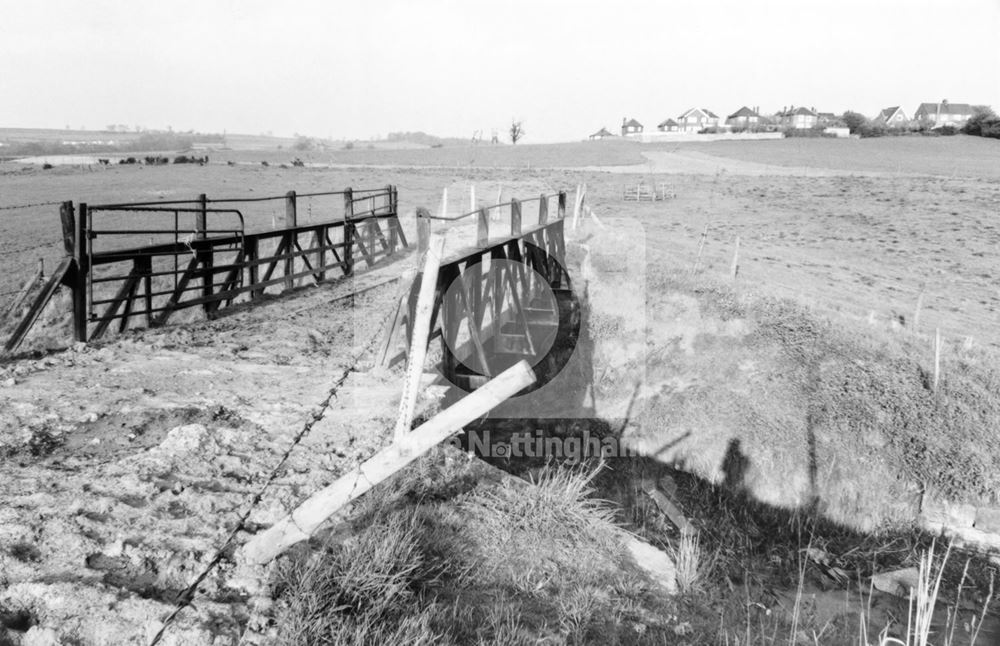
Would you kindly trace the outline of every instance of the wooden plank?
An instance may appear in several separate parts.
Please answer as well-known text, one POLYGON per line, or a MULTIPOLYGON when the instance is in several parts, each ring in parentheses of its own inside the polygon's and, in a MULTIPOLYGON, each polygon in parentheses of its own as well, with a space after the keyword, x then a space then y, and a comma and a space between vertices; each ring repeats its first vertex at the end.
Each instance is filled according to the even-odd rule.
POLYGON ((71 275, 76 269, 75 259, 65 257, 60 263, 32 304, 27 313, 22 319, 6 342, 4 348, 6 352, 12 352, 18 348, 60 285, 64 283, 69 283, 75 285, 77 281, 76 277, 71 275))
POLYGON ((184 292, 191 279, 195 274, 200 261, 196 254, 191 259, 164 308, 154 320, 153 326, 160 326, 164 324, 172 313, 177 307, 184 292))
POLYGON ((102 336, 111 322, 114 318, 123 302, 131 296, 134 297, 134 292, 139 280, 139 275, 136 268, 134 267, 128 274, 111 302, 107 307, 104 314, 100 319, 91 334, 91 339, 96 339, 102 336))
MULTIPOLYGON (((286 194, 286 206, 284 220, 284 226, 286 230, 291 230, 297 228, 297 216, 296 195, 295 191, 288 191, 286 194)), ((284 265, 284 275, 286 279, 284 285, 286 291, 293 289, 295 285, 293 279, 289 277, 295 273, 294 257, 285 258, 284 265)), ((295 246, 298 246, 298 232, 290 233, 290 239, 295 246)))
POLYGON ((374 266, 375 261, 372 255, 364 244, 360 236, 357 236, 355 226, 353 223, 349 223, 345 229, 345 232, 350 229, 352 232, 352 238, 355 244, 361 253, 368 267, 374 266))
POLYGON ((44 267, 40 260, 38 268, 34 274, 24 283, 18 293, 0 314, 0 325, 4 324, 8 318, 18 310, 36 285, 44 281, 44 267))
POLYGON ((521 361, 466 397, 429 420, 400 440, 379 451, 371 458, 305 500, 297 509, 264 532, 252 538, 241 550, 241 557, 251 564, 262 564, 269 562, 292 545, 307 539, 329 518, 347 504, 361 496, 473 421, 535 382, 536 378, 527 362, 521 361))
POLYGON ((410 341, 410 347, 405 380, 394 432, 397 442, 410 431, 415 408, 419 379, 423 372, 423 366, 425 362, 433 308, 435 303, 441 256, 444 248, 444 238, 438 237, 431 241, 428 251, 423 259, 415 315, 412 319, 413 331, 410 341))

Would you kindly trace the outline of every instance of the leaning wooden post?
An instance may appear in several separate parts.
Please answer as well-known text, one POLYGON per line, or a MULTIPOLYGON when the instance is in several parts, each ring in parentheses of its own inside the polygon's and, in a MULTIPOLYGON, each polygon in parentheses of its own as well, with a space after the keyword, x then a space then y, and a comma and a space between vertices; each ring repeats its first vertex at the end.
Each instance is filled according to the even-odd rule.
POLYGON ((87 323, 88 319, 87 277, 90 270, 89 263, 89 253, 88 224, 89 212, 86 203, 81 203, 78 210, 73 247, 73 255, 75 271, 72 289, 73 295, 74 339, 79 342, 84 342, 88 341, 87 323))
POLYGON ((414 319, 410 323, 412 331, 406 369, 406 374, 394 434, 398 443, 411 429, 420 380, 422 376, 430 334, 431 320, 436 298, 438 277, 444 246, 444 237, 438 236, 431 241, 424 257, 414 319))
POLYGON ((484 248, 488 246, 489 236, 489 218, 487 210, 484 207, 478 210, 477 219, 477 248, 484 248))
POLYGON ((473 183, 470 187, 470 212, 475 211, 477 208, 476 201, 476 197, 475 186, 473 183))
POLYGON ((557 207, 557 217, 560 219, 565 219, 566 215, 566 210, 567 196, 566 191, 560 190, 558 194, 557 207))
POLYGON ((288 256, 284 261, 284 288, 286 291, 294 288, 294 281, 292 276, 295 272, 295 258, 291 254, 295 253, 295 242, 297 242, 297 233, 290 230, 297 227, 297 201, 296 192, 294 190, 286 192, 285 203, 285 209, 284 226, 288 242, 286 252, 288 256))
POLYGON ((734 281, 737 278, 739 269, 740 236, 737 236, 736 238, 733 258, 731 266, 731 277, 734 281))
MULTIPOLYGON (((213 250, 203 243, 198 246, 196 255, 202 266, 202 297, 206 300, 202 305, 203 310, 208 316, 212 310, 212 304, 210 300, 213 294, 214 275, 213 268, 213 250)), ((203 241, 207 239, 207 206, 208 202, 206 194, 200 194, 198 200, 200 210, 196 213, 195 236, 196 241, 203 241)))
POLYGON ((448 209, 447 207, 448 199, 448 190, 446 186, 443 190, 440 211, 440 217, 444 218, 447 217, 447 213, 448 209))
POLYGON ((344 268, 344 274, 349 276, 353 274, 354 268, 353 251, 354 239, 353 208, 353 192, 351 188, 346 188, 344 194, 343 256, 344 268))
POLYGON ((332 515, 414 461, 419 457, 517 393, 534 383, 536 378, 527 362, 522 360, 458 402, 421 425, 401 441, 393 443, 339 478, 333 483, 312 495, 290 514, 265 531, 253 537, 242 549, 241 553, 246 562, 260 565, 268 563, 291 546, 308 538, 332 515))
POLYGON ((521 234, 522 228, 522 222, 521 203, 515 198, 511 198, 511 235, 518 238, 521 234))
POLYGON ((546 224, 548 220, 548 196, 543 192, 540 197, 538 215, 538 224, 546 224))

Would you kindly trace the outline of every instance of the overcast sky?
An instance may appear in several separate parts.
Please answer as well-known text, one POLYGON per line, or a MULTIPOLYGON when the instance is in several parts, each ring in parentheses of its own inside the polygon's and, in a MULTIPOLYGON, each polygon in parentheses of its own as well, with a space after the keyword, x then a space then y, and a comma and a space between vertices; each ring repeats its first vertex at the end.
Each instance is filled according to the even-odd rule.
POLYGON ((648 128, 691 107, 704 107, 724 116, 747 104, 770 113, 792 103, 838 113, 850 108, 872 115, 885 106, 901 105, 910 117, 919 102, 941 100, 1000 105, 1000 0, 829 0, 825 2, 758 0, 687 2, 660 0, 571 1, 383 0, 348 1, 274 0, 43 0, 0 0, 0 126, 102 128, 108 124, 196 130, 366 138, 406 130, 461 137, 497 129, 503 135, 513 117, 524 120, 526 143, 582 139, 602 126, 617 131, 623 117, 635 117, 648 128))

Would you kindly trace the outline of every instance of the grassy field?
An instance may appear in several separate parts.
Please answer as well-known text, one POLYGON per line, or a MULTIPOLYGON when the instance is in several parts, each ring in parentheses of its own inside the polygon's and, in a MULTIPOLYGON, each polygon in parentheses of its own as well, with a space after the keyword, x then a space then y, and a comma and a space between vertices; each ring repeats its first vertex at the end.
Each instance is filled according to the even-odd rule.
MULTIPOLYGON (((453 210, 468 202, 469 185, 476 185, 479 201, 492 201, 498 188, 523 197, 587 182, 589 202, 599 215, 633 217, 644 228, 650 251, 693 265, 706 226, 703 265, 724 272, 730 263, 736 235, 741 238, 741 285, 843 311, 854 317, 912 324, 920 301, 919 325, 926 331, 939 326, 951 340, 1000 344, 1000 292, 997 287, 997 247, 1000 231, 994 217, 1000 192, 989 180, 1000 168, 1000 147, 992 140, 958 136, 861 140, 802 139, 681 145, 682 150, 735 163, 754 161, 795 171, 803 163, 834 170, 829 176, 759 176, 737 172, 657 175, 641 164, 643 152, 671 151, 671 146, 612 141, 542 146, 487 146, 410 150, 355 150, 321 154, 284 151, 217 153, 209 166, 119 167, 58 167, 46 171, 34 166, 0 164, 0 206, 72 200, 78 203, 193 198, 203 191, 211 197, 241 197, 397 184, 402 212, 408 220, 416 206, 438 207, 441 188, 449 187, 453 210), (624 184, 641 180, 668 184, 677 198, 657 203, 623 203, 620 198, 624 184), (636 164, 636 175, 567 170, 573 167, 636 164), (280 168, 299 155, 307 161, 350 164, 350 168, 280 168), (851 169, 891 172, 889 176, 853 177, 851 169), (226 156, 243 158, 247 163, 234 166, 221 165, 226 156), (259 157, 272 159, 268 168, 251 161, 259 157), (441 168, 407 168, 411 163, 441 168), (397 166, 365 168, 365 164, 397 166)), ((58 208, 49 206, 0 211, 0 294, 16 289, 42 257, 49 267, 60 255, 58 208)), ((248 209, 249 228, 269 227, 280 214, 280 202, 248 209)), ((305 205, 307 217, 322 217, 323 207, 305 205)))
POLYGON ((869 139, 793 138, 781 140, 744 142, 730 141, 677 144, 676 149, 694 151, 725 158, 790 167, 804 167, 830 169, 852 172, 869 171, 889 173, 994 179, 1000 177, 1000 146, 997 141, 985 138, 959 135, 938 137, 888 137, 869 139))

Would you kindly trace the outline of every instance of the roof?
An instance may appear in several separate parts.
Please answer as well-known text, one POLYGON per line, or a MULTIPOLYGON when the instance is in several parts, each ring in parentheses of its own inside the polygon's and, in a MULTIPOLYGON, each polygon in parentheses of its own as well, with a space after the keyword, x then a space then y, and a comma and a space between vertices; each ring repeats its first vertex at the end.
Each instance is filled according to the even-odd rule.
POLYGON ((759 116, 758 113, 748 107, 744 106, 734 113, 728 116, 727 119, 730 119, 744 117, 750 117, 759 116))
POLYGON ((643 125, 633 118, 634 119, 630 119, 624 123, 623 122, 623 127, 643 127, 641 126, 643 125))
POLYGON ((591 137, 602 136, 614 136, 613 133, 609 132, 606 128, 602 127, 601 129, 592 135, 591 136, 591 137))
POLYGON ((669 118, 657 125, 658 128, 662 128, 672 126, 680 126, 675 120, 669 118))
POLYGON ((709 118, 713 118, 718 119, 717 115, 709 110, 702 108, 691 108, 680 115, 679 119, 684 119, 689 115, 695 112, 700 112, 709 118))
POLYGON ((792 109, 785 112, 783 116, 794 116, 798 115, 815 116, 819 116, 816 112, 804 107, 800 107, 792 109))
POLYGON ((879 114, 877 118, 881 118, 887 121, 892 117, 900 110, 900 106, 891 106, 893 107, 884 108, 879 114))
POLYGON ((958 103, 951 103, 943 102, 941 103, 921 103, 917 110, 918 113, 923 112, 937 114, 939 105, 941 114, 962 115, 967 115, 972 116, 973 110, 970 104, 958 103))

